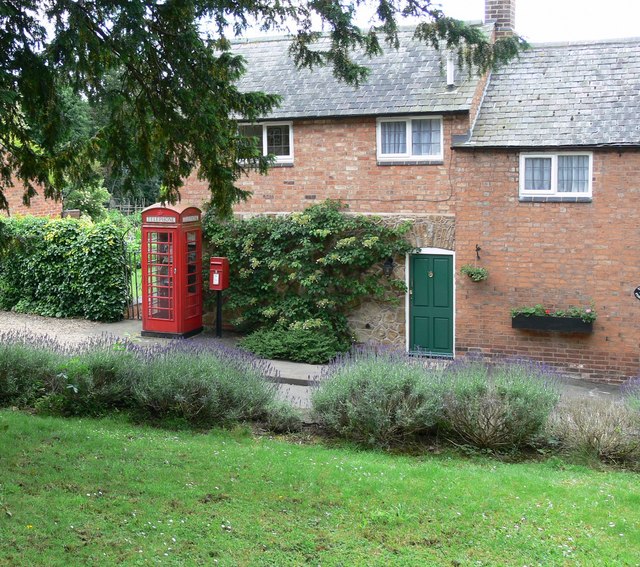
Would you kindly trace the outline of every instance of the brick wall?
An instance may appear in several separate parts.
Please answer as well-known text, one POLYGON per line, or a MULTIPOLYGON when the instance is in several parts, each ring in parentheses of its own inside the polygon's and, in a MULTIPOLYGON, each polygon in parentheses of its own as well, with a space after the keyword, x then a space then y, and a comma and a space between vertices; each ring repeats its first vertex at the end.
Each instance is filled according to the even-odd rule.
POLYGON ((457 275, 457 350, 489 354, 524 355, 550 363, 583 378, 613 381, 640 374, 640 301, 634 298, 633 291, 640 283, 640 208, 640 151, 595 150, 593 156, 593 203, 520 203, 518 199, 518 153, 498 151, 457 152, 452 173, 460 196, 456 206, 456 234, 457 272, 463 264, 475 262, 475 244, 482 248, 478 264, 489 269, 489 280, 475 284, 465 276, 457 275), (514 307, 539 304, 559 309, 572 305, 588 305, 593 300, 599 315, 591 335, 573 335, 512 329, 509 310, 514 307))
POLYGON ((516 0, 485 0, 485 22, 491 21, 495 22, 495 37, 498 38, 513 34, 515 29, 516 4, 516 0))
MULTIPOLYGON (((466 115, 445 117, 443 122, 444 140, 444 159, 442 165, 386 166, 376 165, 376 118, 361 118, 314 121, 296 121, 293 126, 295 163, 293 167, 274 167, 266 177, 254 173, 237 185, 254 193, 250 200, 235 207, 234 211, 256 213, 297 211, 329 198, 344 201, 353 212, 453 214, 455 186, 450 181, 448 165, 452 158, 451 147, 451 134, 463 134, 469 128, 466 115)), ((208 200, 208 188, 192 174, 181 191, 182 203, 199 206, 208 200)))
MULTIPOLYGON (((45 199, 39 195, 31 199, 31 203, 29 207, 25 206, 22 202, 23 188, 19 182, 16 182, 14 187, 4 188, 4 193, 9 205, 9 215, 32 215, 37 216, 60 217, 62 210, 62 203, 53 200, 45 199)), ((7 216, 7 211, 0 211, 0 215, 7 216)))
MULTIPOLYGON (((255 193, 250 201, 235 208, 237 212, 254 213, 297 211, 325 198, 342 199, 355 212, 384 214, 390 218, 408 216, 425 223, 427 233, 436 225, 433 215, 451 217, 451 238, 455 237, 456 265, 456 346, 458 353, 476 351, 489 356, 498 355, 526 356, 547 362, 583 378, 613 381, 640 374, 640 302, 633 297, 633 289, 640 284, 640 191, 640 151, 594 150, 593 203, 520 203, 518 199, 518 152, 450 150, 450 134, 464 132, 469 126, 464 116, 444 117, 445 153, 443 165, 401 166, 378 166, 376 162, 375 118, 332 121, 295 121, 295 167, 274 169, 266 176, 252 175, 241 184, 255 193), (592 335, 572 335, 511 329, 510 308, 540 303, 558 309, 573 305, 587 305, 594 300, 599 316, 592 335), (482 248, 480 264, 490 271, 489 280, 477 284, 458 274, 461 265, 474 262, 476 243, 482 248)), ((384 327, 388 330, 386 340, 400 346, 404 344, 404 307, 401 303, 392 314, 387 306, 382 306, 377 320, 370 304, 355 313, 351 320, 361 340, 384 337, 384 327)), ((191 178, 183 191, 183 202, 199 205, 209 197, 206 185, 191 178)), ((412 238, 416 246, 426 246, 417 232, 412 238)))

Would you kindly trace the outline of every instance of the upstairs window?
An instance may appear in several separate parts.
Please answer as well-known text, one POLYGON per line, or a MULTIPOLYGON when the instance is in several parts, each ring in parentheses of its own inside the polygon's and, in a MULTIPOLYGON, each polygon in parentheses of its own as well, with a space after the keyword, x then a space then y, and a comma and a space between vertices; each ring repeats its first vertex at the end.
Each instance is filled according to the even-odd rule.
POLYGON ((432 118, 405 117, 401 118, 393 118, 377 119, 377 159, 382 162, 425 161, 442 160, 442 121, 440 117, 432 118))
POLYGON ((559 153, 557 154, 520 154, 520 195, 530 197, 540 196, 573 197, 592 197, 592 153, 559 153))
POLYGON ((289 164, 293 163, 293 131, 291 123, 266 123, 264 124, 247 124, 239 126, 240 132, 247 137, 255 137, 262 141, 262 149, 263 155, 273 154, 276 158, 276 163, 284 163, 289 164))

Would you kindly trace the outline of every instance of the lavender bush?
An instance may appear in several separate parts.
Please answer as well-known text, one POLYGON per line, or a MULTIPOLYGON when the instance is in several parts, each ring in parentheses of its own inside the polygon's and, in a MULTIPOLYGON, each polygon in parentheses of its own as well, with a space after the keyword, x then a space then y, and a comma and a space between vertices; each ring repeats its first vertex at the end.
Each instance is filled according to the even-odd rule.
POLYGON ((640 464, 640 420, 636 411, 620 400, 606 400, 595 398, 570 400, 560 405, 552 415, 548 424, 548 434, 557 441, 563 449, 587 458, 593 458, 606 462, 640 464))
POLYGON ((433 428, 441 415, 443 395, 442 380, 439 372, 426 369, 421 359, 411 358, 402 352, 385 349, 368 347, 356 349, 339 358, 325 370, 312 397, 313 411, 318 421, 334 434, 369 445, 387 446, 408 440, 433 428))
POLYGON ((0 333, 0 407, 32 405, 36 400, 50 390, 55 379, 60 358, 59 353, 46 347, 51 345, 51 340, 47 337, 41 337, 39 343, 34 336, 22 335, 13 333, 0 333))
POLYGON ((129 409, 134 406, 132 395, 134 385, 138 379, 139 369, 135 355, 120 342, 101 344, 95 343, 81 345, 76 353, 65 357, 60 361, 50 395, 41 401, 38 406, 41 411, 47 410, 52 413, 67 415, 99 415, 119 410, 129 409))
POLYGON ((277 385, 264 379, 271 372, 268 364, 246 353, 201 342, 191 341, 177 341, 168 346, 148 349, 144 354, 140 377, 133 391, 137 406, 157 418, 181 418, 193 424, 208 424, 260 419, 265 417, 269 405, 275 398, 277 385))
POLYGON ((637 413, 640 418, 640 377, 628 381, 622 388, 622 392, 626 403, 629 408, 637 413))
POLYGON ((465 443, 480 448, 499 450, 516 448, 531 440, 542 431, 550 413, 559 401, 559 390, 556 376, 545 366, 525 360, 504 361, 491 366, 475 359, 463 359, 451 365, 445 372, 446 388, 442 426, 444 431, 465 443))
POLYGON ((275 374, 267 364, 248 353, 203 341, 176 341, 165 345, 141 346, 129 341, 103 336, 75 345, 63 344, 48 337, 22 332, 0 333, 0 403, 4 405, 36 406, 41 411, 66 415, 96 415, 125 409, 134 410, 158 419, 179 418, 193 424, 209 425, 245 420, 260 419, 284 429, 294 429, 297 416, 294 411, 285 411, 275 398, 278 385, 264 378, 275 374))

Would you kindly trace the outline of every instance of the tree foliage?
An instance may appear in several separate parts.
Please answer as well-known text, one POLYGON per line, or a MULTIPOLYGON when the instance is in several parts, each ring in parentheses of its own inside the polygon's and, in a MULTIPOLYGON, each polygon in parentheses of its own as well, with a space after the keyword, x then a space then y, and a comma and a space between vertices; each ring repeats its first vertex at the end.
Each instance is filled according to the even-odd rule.
POLYGON ((221 214, 229 213, 233 203, 249 195, 235 186, 235 181, 249 170, 266 171, 270 162, 251 141, 238 133, 237 120, 252 121, 267 114, 279 101, 277 94, 239 91, 234 84, 246 69, 244 59, 234 54, 230 40, 257 22, 263 30, 281 31, 287 26, 293 28, 291 54, 300 67, 331 65, 336 76, 356 86, 367 79, 367 69, 352 60, 354 49, 375 57, 386 43, 391 48, 398 44, 397 25, 402 16, 420 16, 425 20, 415 31, 418 37, 433 44, 459 49, 459 56, 482 71, 514 55, 522 41, 516 37, 492 43, 476 29, 446 17, 427 0, 381 0, 342 2, 338 0, 240 0, 232 2, 221 0, 3 0, 0 9, 0 208, 8 208, 2 190, 16 180, 25 185, 24 202, 35 195, 38 184, 47 198, 59 198, 66 179, 78 178, 100 158, 113 172, 141 180, 160 171, 164 200, 176 201, 182 181, 197 165, 200 177, 209 183, 213 204, 221 214), (105 110, 105 119, 90 136, 70 136, 65 119, 65 93, 67 89, 105 110), (377 13, 370 29, 362 30, 354 24, 357 7, 372 3, 377 13), (319 19, 330 36, 329 46, 320 48, 313 23, 319 19))

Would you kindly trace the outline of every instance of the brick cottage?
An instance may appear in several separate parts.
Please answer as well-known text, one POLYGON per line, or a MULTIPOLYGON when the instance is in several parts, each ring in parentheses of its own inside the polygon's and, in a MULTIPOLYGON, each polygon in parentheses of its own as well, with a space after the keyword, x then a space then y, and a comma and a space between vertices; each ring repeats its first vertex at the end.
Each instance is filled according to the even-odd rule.
MULTIPOLYGON (((392 224, 409 218, 415 222, 410 238, 417 251, 396 261, 394 274, 406 278, 409 290, 401 307, 367 302, 351 318, 359 341, 373 340, 447 356, 472 352, 488 356, 525 356, 544 361, 578 377, 616 382, 640 373, 640 303, 633 294, 640 281, 640 67, 640 40, 536 45, 505 67, 482 78, 454 66, 450 58, 412 39, 412 30, 403 30, 400 48, 363 62, 372 69, 368 83, 357 89, 335 81, 329 69, 297 70, 289 56, 287 38, 247 40, 234 49, 248 59, 248 70, 240 88, 282 94, 282 105, 258 124, 243 126, 249 134, 263 138, 264 151, 277 155, 277 162, 267 176, 251 175, 239 183, 254 196, 234 209, 239 215, 293 212, 325 199, 340 199, 353 212, 379 215, 392 224), (512 328, 511 308, 541 304, 552 310, 593 304, 599 315, 590 334, 512 328), (488 269, 489 278, 475 283, 459 271, 466 263, 488 269)), ((513 33, 516 0, 486 0, 485 31, 496 34, 513 33)), ((209 198, 207 187, 194 176, 188 179, 182 192, 183 203, 200 205, 209 198)))

